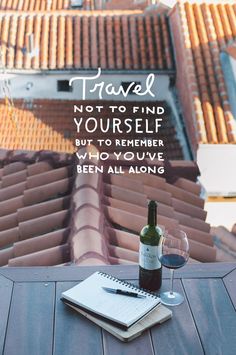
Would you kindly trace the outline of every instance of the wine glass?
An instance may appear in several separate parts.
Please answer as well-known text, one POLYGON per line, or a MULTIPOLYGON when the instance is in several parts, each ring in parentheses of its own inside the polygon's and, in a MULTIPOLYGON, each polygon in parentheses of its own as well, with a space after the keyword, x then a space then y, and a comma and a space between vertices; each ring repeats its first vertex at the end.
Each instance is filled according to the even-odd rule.
POLYGON ((162 241, 161 252, 159 258, 162 265, 170 269, 171 275, 170 280, 171 284, 170 291, 161 293, 160 297, 163 304, 170 306, 180 305, 184 300, 183 296, 178 293, 173 291, 173 284, 174 270, 179 268, 185 265, 189 257, 189 245, 187 236, 185 232, 177 229, 171 230, 166 230, 162 241))

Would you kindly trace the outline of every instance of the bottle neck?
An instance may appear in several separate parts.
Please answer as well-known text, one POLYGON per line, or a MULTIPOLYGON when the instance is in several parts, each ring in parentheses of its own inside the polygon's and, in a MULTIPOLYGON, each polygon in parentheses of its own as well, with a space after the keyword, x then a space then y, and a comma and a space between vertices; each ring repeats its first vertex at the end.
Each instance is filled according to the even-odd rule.
POLYGON ((153 206, 149 206, 148 213, 148 225, 151 226, 156 226, 157 224, 157 219, 156 214, 157 216, 157 210, 156 205, 151 205, 153 206))

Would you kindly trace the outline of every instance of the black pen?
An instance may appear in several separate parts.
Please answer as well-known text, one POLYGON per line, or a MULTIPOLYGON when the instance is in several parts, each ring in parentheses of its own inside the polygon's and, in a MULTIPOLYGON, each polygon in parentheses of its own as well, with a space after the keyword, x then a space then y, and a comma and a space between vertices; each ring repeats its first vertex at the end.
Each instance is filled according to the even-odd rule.
POLYGON ((140 298, 146 298, 146 296, 138 294, 138 293, 128 291, 119 289, 108 288, 106 287, 102 287, 105 291, 111 293, 118 294, 131 297, 140 298))

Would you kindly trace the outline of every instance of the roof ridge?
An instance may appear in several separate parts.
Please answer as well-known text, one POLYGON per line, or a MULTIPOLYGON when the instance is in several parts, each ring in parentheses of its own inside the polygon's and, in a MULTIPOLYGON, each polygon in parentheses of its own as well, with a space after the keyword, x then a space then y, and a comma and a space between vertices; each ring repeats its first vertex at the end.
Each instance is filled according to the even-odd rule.
POLYGON ((150 15, 150 14, 151 13, 138 10, 85 10, 81 11, 75 10, 59 10, 45 11, 47 10, 32 11, 26 10, 28 11, 12 10, 1 10, 0 12, 0 16, 3 16, 15 14, 19 16, 23 15, 27 15, 31 14, 36 15, 44 15, 42 14, 49 15, 81 15, 79 16, 88 15, 100 15, 104 16, 112 14, 113 15, 137 14, 150 15))

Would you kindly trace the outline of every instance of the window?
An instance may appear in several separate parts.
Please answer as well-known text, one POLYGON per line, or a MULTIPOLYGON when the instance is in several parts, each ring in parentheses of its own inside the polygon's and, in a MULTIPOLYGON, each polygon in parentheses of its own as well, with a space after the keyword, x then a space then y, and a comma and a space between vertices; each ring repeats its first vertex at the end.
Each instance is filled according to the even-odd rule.
POLYGON ((58 80, 57 83, 57 91, 60 92, 72 92, 72 86, 69 86, 69 80, 58 80))
POLYGON ((71 7, 72 9, 79 8, 83 7, 83 0, 71 0, 71 7))
MULTIPOLYGON (((135 95, 137 94, 133 91, 136 86, 141 86, 141 82, 133 82, 134 83, 132 87, 131 85, 131 89, 130 89, 128 94, 131 95, 135 95)), ((121 85, 125 92, 126 91, 127 91, 129 86, 133 83, 132 82, 132 81, 128 82, 121 82, 121 85)))

